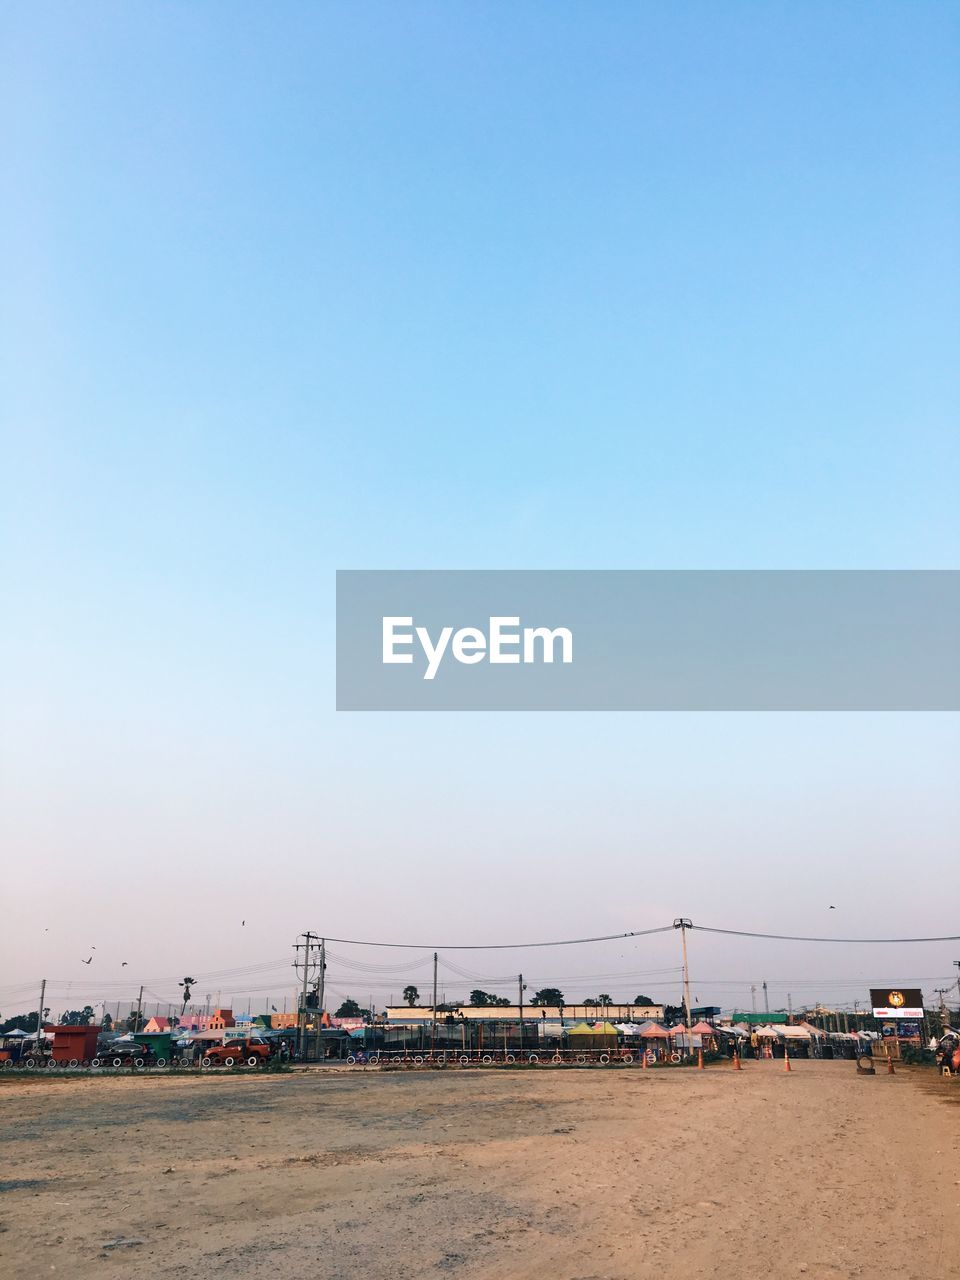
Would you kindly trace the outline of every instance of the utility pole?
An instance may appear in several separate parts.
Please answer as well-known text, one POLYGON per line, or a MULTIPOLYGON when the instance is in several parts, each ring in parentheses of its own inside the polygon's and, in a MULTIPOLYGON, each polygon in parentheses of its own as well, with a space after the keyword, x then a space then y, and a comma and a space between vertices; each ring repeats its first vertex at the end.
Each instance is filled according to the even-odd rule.
POLYGON ((762 985, 765 1013, 769 1015, 769 1007, 768 988, 766 980, 763 980, 762 985))
POLYGON ((134 1036, 138 1033, 140 1029, 143 994, 143 985, 141 985, 139 990, 135 1025, 134 1030, 134 1036))
POLYGON ((41 1040, 45 994, 46 980, 44 977, 41 984, 40 1000, 38 1010, 35 1053, 39 1057, 41 1050, 41 1040))
MULTIPOLYGON (((306 1047, 306 1035, 307 991, 311 960, 310 954, 314 940, 319 941, 319 936, 307 931, 302 935, 304 942, 294 944, 295 952, 299 952, 302 947, 305 951, 303 962, 302 987, 299 1000, 297 1045, 300 1059, 304 1060, 306 1047)), ((298 966, 298 962, 295 958, 294 965, 295 971, 298 966)))
POLYGON ((688 1046, 692 1046, 692 1015, 690 995, 690 987, 686 940, 686 931, 692 927, 692 921, 687 918, 678 918, 674 920, 673 927, 680 930, 682 947, 683 983, 683 996, 686 1015, 686 1024, 688 1040, 688 1046))
POLYGON ((934 990, 940 997, 940 1010, 941 1024, 944 1031, 949 1030, 949 1021, 944 998, 949 988, 939 988, 934 990))
POLYGON ((437 1015, 438 960, 438 954, 434 951, 433 958, 433 979, 432 1012, 431 1053, 434 1054, 436 1045, 437 1015))
POLYGON ((326 966, 325 955, 325 939, 322 938, 320 944, 320 971, 317 988, 317 1020, 316 1051, 319 1052, 321 1042, 325 992, 325 970, 326 966))
POLYGON ((788 991, 787 995, 788 1007, 788 1018, 791 1023, 793 1018, 792 999, 792 995, 788 991))
POLYGON ((518 976, 518 997, 519 1019, 519 1046, 522 1054, 523 1049, 523 999, 524 985, 522 972, 518 976))
POLYGON ((751 994, 752 1011, 754 1014, 757 1012, 756 1003, 756 986, 752 983, 750 988, 751 994))
POLYGON ((320 964, 320 972, 318 998, 319 1010, 321 1017, 324 1009, 325 991, 325 939, 321 939, 320 964))

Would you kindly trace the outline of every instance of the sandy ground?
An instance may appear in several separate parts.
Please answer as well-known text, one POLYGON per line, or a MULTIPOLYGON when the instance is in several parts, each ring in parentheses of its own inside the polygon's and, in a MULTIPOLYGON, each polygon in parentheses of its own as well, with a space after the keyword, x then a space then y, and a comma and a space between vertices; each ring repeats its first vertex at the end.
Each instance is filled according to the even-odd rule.
POLYGON ((356 1277, 599 1280, 764 1274, 818 1278, 877 1275, 907 1278, 960 1276, 960 1086, 917 1071, 859 1080, 851 1063, 801 1062, 788 1076, 777 1063, 750 1064, 738 1075, 725 1065, 704 1071, 560 1070, 416 1072, 325 1071, 277 1076, 0 1081, 3 1193, 0 1197, 0 1275, 261 1277, 336 1280, 356 1277))

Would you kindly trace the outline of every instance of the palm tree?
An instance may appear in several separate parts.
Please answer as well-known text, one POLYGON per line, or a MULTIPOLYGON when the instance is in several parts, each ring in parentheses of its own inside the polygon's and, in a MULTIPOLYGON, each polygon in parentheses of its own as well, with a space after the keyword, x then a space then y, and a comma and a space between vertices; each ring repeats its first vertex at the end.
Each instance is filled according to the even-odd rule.
POLYGON ((419 999, 419 992, 416 986, 410 984, 405 987, 403 991, 403 998, 411 1008, 416 1005, 419 999))

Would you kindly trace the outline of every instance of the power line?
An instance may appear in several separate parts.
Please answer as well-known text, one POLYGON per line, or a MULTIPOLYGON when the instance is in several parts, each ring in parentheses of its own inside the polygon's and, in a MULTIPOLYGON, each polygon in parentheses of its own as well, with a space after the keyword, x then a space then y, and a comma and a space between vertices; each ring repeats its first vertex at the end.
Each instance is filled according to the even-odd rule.
POLYGON ((654 928, 593 937, 547 941, 514 943, 508 944, 418 944, 331 938, 327 940, 342 945, 384 947, 400 949, 449 951, 454 950, 510 950, 580 945, 610 941, 620 941, 626 939, 668 932, 672 930, 673 925, 654 928))
POLYGON ((952 935, 933 937, 887 938, 852 938, 796 936, 728 929, 690 924, 689 927, 697 931, 732 936, 800 942, 854 944, 893 944, 916 943, 933 943, 951 941, 960 941, 960 935, 952 935))

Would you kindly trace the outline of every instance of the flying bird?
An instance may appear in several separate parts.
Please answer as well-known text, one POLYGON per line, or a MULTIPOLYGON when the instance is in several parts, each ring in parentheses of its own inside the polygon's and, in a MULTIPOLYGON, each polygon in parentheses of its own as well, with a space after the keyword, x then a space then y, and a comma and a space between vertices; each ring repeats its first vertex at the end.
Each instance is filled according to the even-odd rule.
POLYGON ((85 960, 80 961, 86 965, 89 965, 92 961, 92 955, 90 958, 86 960, 85 960))
POLYGON ((837 909, 836 908, 834 905, 830 905, 828 909, 833 910, 837 909))
POLYGON ((245 927, 245 920, 246 919, 242 920, 241 925, 243 927, 245 927))
POLYGON ((126 967, 128 963, 128 962, 121 962, 121 967, 126 967))

